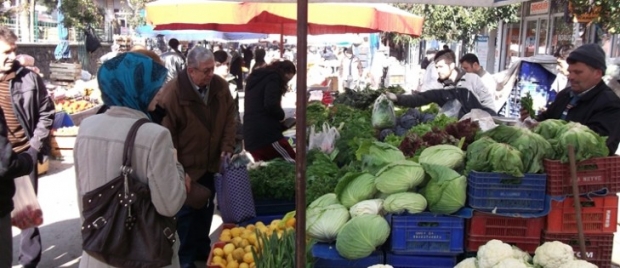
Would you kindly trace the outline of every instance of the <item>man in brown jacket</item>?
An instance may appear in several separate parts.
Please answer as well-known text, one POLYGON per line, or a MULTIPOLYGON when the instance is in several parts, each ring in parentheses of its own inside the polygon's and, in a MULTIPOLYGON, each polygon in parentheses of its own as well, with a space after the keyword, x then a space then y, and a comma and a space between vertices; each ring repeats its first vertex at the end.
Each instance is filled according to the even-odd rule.
POLYGON ((190 50, 187 57, 187 68, 182 71, 162 88, 158 103, 167 112, 161 124, 169 129, 177 152, 179 161, 183 166, 186 172, 192 180, 210 189, 213 194, 207 204, 198 210, 185 205, 177 215, 178 225, 178 232, 181 242, 179 256, 182 267, 195 267, 194 261, 206 261, 210 250, 210 243, 209 234, 214 210, 213 197, 215 195, 214 174, 219 172, 221 158, 230 156, 234 149, 235 141, 235 104, 228 88, 228 83, 219 76, 214 75, 215 62, 213 53, 205 48, 198 46, 190 50))

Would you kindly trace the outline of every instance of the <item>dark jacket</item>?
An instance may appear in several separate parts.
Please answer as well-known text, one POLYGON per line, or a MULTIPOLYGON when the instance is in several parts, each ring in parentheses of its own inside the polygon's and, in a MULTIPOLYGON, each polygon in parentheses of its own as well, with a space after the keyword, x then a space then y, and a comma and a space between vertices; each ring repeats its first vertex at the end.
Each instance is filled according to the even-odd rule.
POLYGON ((26 68, 22 67, 17 67, 16 76, 12 79, 10 88, 14 111, 20 123, 25 130, 30 144, 31 150, 38 152, 39 158, 49 152, 50 148, 49 138, 55 115, 55 109, 54 104, 48 93, 42 78, 37 74, 26 68))
MULTIPOLYGON (((576 105, 569 110, 567 115, 566 120, 580 123, 588 127, 602 136, 608 136, 607 145, 610 151, 610 156, 616 153, 620 139, 620 99, 602 80, 598 85, 584 95, 580 97, 576 105)), ((537 118, 538 122, 548 119, 560 119, 565 109, 570 102, 572 91, 570 87, 563 90, 558 93, 554 102, 550 104, 546 111, 540 114, 537 118)))
POLYGON ((473 109, 480 109, 487 112, 493 116, 497 114, 495 111, 481 104, 477 97, 468 89, 458 87, 460 88, 430 90, 410 95, 399 95, 396 104, 399 105, 412 108, 426 105, 432 103, 437 103, 440 107, 452 100, 458 100, 461 104, 461 108, 459 112, 459 118, 470 112, 473 109))
POLYGON ((282 138, 284 129, 280 122, 285 118, 285 113, 281 105, 282 95, 283 97, 282 80, 280 74, 273 70, 260 68, 254 71, 247 79, 245 98, 244 104, 243 131, 244 143, 246 150, 251 151, 264 147, 282 138))
POLYGON ((167 81, 174 79, 177 75, 179 73, 185 68, 185 60, 182 54, 179 53, 171 50, 162 54, 160 57, 164 63, 165 66, 168 70, 168 74, 166 80, 167 81))
POLYGON ((233 153, 235 145, 235 123, 236 107, 229 90, 228 83, 222 78, 216 75, 211 80, 208 93, 208 105, 204 102, 191 83, 186 68, 180 72, 176 78, 165 84, 160 93, 156 96, 157 102, 166 113, 161 124, 170 131, 174 145, 177 151, 179 161, 193 180, 197 180, 207 172, 214 173, 219 172, 221 152, 233 153))
POLYGON ((4 112, 0 108, 0 218, 3 217, 12 211, 13 207, 12 198, 15 192, 15 185, 13 179, 28 174, 32 171, 34 164, 33 158, 26 152, 22 153, 18 155, 13 152, 12 147, 7 136, 7 128, 4 112))

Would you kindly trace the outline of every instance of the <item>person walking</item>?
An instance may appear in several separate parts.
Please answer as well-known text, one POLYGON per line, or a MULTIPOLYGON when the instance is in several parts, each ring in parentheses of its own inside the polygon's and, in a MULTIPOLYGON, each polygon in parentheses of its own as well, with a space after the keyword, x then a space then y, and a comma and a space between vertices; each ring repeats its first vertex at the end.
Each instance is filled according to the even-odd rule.
POLYGON ((166 81, 167 82, 173 79, 179 72, 185 68, 185 58, 183 54, 179 51, 178 47, 180 43, 177 39, 171 38, 168 43, 169 50, 160 56, 164 62, 165 66, 168 70, 168 73, 166 81))
MULTIPOLYGON (((49 138, 55 115, 55 109, 54 104, 41 77, 27 68, 23 67, 15 58, 17 36, 11 30, 4 26, 0 26, 0 107, 4 112, 9 134, 8 138, 16 154, 27 152, 32 158, 35 163, 43 160, 43 156, 49 152, 50 148, 49 138)), ((42 247, 39 229, 35 227, 22 230, 20 246, 19 263, 28 268, 37 266, 41 258, 42 247)), ((38 190, 38 172, 36 165, 29 176, 36 194, 38 190)))
POLYGON ((215 65, 214 54, 209 50, 203 47, 195 47, 188 52, 187 67, 178 74, 162 88, 158 103, 167 113, 161 124, 169 129, 175 147, 178 153, 178 159, 193 182, 192 187, 196 184, 209 189, 212 193, 207 204, 199 208, 186 205, 177 214, 178 228, 181 244, 179 255, 182 268, 195 267, 194 262, 207 260, 210 250, 210 242, 209 233, 214 212, 213 197, 215 196, 214 175, 220 171, 220 163, 222 159, 230 157, 235 148, 235 116, 236 107, 229 90, 228 83, 222 78, 214 74, 215 65))

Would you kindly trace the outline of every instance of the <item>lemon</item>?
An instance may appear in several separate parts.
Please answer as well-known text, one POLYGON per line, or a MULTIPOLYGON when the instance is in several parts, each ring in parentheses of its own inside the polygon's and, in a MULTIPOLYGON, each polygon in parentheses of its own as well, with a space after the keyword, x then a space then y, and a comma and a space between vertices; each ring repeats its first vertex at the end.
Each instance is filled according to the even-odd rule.
POLYGON ((235 237, 239 237, 242 232, 242 230, 240 228, 236 227, 232 229, 231 230, 230 232, 233 238, 235 237))
POLYGON ((232 253, 228 255, 227 255, 226 259, 227 263, 230 263, 236 260, 233 258, 233 254, 232 253))
POLYGON ((219 239, 219 240, 223 242, 227 242, 231 241, 232 238, 231 238, 230 234, 222 234, 219 239))
POLYGON ((231 243, 228 243, 224 246, 223 251, 225 255, 229 255, 234 251, 235 247, 235 245, 231 243))
POLYGON ((212 260, 212 264, 221 264, 223 259, 219 256, 214 256, 212 260))
POLYGON ((232 255, 235 260, 241 262, 244 260, 244 255, 246 254, 243 248, 238 248, 234 250, 232 255))
POLYGON ((245 253, 243 257, 243 261, 248 264, 250 264, 254 262, 253 256, 252 253, 245 253))
POLYGON ((246 229, 252 232, 255 230, 255 225, 251 224, 250 224, 246 226, 246 229))
POLYGON ((224 256, 224 252, 222 248, 215 248, 213 252, 214 255, 217 256, 222 257, 224 256))
POLYGON ((246 239, 242 239, 242 240, 238 246, 238 247, 243 248, 244 248, 249 245, 250 245, 249 241, 246 239))
POLYGON ((252 247, 253 246, 249 245, 245 247, 244 250, 246 253, 251 253, 252 251, 251 252, 252 248, 252 247))
POLYGON ((256 234, 253 234, 248 237, 248 242, 252 245, 257 245, 257 239, 256 234))
POLYGON ((221 234, 224 235, 229 235, 230 237, 231 232, 230 234, 230 229, 223 229, 221 234))
POLYGON ((245 263, 241 263, 239 266, 239 268, 249 268, 250 267, 249 264, 245 263))
POLYGON ((234 247, 240 247, 241 244, 243 240, 241 237, 235 237, 232 239, 232 243, 236 246, 234 247))
POLYGON ((264 227, 265 226, 263 222, 262 221, 258 221, 255 225, 257 229, 258 228, 262 226, 264 227))
POLYGON ((229 262, 226 267, 227 268, 239 268, 239 265, 237 261, 231 261, 233 262, 229 262))

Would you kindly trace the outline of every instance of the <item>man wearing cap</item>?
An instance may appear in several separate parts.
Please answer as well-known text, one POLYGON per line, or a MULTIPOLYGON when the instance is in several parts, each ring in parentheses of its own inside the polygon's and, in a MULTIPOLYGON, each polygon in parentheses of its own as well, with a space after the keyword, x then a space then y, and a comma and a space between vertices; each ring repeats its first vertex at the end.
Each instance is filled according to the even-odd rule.
MULTIPOLYGON (((572 51, 566 59, 568 66, 568 77, 569 87, 559 92, 554 102, 550 104, 546 111, 542 112, 536 118, 537 122, 549 119, 562 119, 568 121, 577 122, 587 126, 602 136, 608 136, 607 145, 612 156, 616 152, 620 139, 620 125, 618 120, 620 116, 620 99, 605 83, 602 78, 606 70, 606 64, 605 53, 598 44, 586 44, 572 51)), ((531 115, 522 109, 521 116, 522 121, 531 115)))

